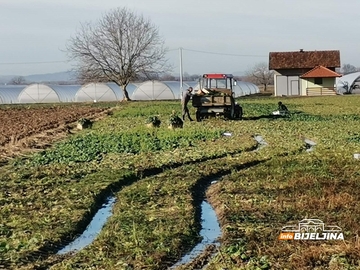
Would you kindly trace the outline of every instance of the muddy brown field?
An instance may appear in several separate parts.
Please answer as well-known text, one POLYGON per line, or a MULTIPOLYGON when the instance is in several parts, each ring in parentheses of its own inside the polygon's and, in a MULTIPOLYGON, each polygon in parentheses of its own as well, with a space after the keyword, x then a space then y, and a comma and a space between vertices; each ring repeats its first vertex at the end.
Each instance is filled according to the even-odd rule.
POLYGON ((110 108, 100 107, 94 107, 87 104, 77 104, 75 105, 28 106, 10 107, 4 107, 0 108, 0 160, 26 151, 30 149, 37 149, 46 147, 51 143, 67 134, 72 132, 71 130, 75 127, 75 123, 81 118, 85 118, 94 119, 106 114, 110 108))

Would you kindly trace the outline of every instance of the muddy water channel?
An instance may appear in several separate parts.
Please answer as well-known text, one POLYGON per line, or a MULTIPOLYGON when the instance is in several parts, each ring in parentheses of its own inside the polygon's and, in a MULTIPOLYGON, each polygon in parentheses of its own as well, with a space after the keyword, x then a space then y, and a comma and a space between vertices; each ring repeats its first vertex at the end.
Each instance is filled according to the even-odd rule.
MULTIPOLYGON (((186 254, 176 263, 169 269, 175 269, 179 266, 190 263, 205 251, 208 246, 211 245, 219 246, 218 238, 221 236, 221 231, 214 208, 204 198, 200 205, 201 211, 201 227, 200 236, 202 237, 202 241, 195 246, 190 252, 186 254)), ((92 219, 90 223, 82 234, 72 242, 57 252, 58 255, 66 254, 72 252, 76 252, 91 244, 102 229, 107 220, 111 215, 113 206, 115 202, 115 196, 108 198, 92 219)), ((218 181, 212 181, 212 183, 216 183, 218 181)))
POLYGON ((204 200, 201 205, 201 222, 202 228, 200 232, 200 236, 202 237, 202 241, 195 246, 189 253, 185 255, 174 265, 169 269, 176 269, 178 266, 190 263, 197 257, 204 252, 207 246, 215 244, 217 246, 221 245, 217 240, 221 235, 221 229, 218 222, 217 217, 214 210, 210 204, 204 200))
POLYGON ((112 213, 112 208, 115 201, 115 197, 109 197, 99 210, 98 210, 85 230, 81 235, 72 242, 57 252, 58 255, 65 254, 71 252, 79 251, 93 242, 96 237, 100 232, 105 223, 112 213))

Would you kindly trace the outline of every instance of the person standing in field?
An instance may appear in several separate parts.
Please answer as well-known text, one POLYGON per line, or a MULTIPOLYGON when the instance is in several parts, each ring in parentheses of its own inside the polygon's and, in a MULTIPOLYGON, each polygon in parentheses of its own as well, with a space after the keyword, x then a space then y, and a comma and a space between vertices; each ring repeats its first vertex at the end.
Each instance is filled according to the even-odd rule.
POLYGON ((187 115, 190 121, 194 121, 193 120, 190 115, 189 109, 188 109, 187 105, 191 98, 193 89, 192 87, 189 87, 183 94, 181 102, 182 106, 182 118, 184 122, 185 120, 185 116, 187 115))

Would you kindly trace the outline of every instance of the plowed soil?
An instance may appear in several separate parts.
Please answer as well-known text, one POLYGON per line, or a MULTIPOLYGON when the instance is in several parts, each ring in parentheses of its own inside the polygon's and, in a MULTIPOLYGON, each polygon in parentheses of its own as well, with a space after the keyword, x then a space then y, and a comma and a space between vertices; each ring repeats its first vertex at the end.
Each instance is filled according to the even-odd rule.
POLYGON ((95 119, 104 115, 109 111, 109 109, 98 107, 94 107, 82 104, 77 105, 55 106, 26 106, 16 107, 0 108, 0 160, 13 155, 29 148, 37 149, 47 146, 56 139, 70 133, 76 125, 76 122, 81 118, 95 119))

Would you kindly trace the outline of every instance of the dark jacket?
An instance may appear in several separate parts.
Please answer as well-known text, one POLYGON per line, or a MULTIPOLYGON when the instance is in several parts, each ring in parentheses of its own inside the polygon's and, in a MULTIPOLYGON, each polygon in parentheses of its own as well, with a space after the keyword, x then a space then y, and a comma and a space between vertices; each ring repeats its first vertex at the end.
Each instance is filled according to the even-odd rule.
POLYGON ((188 103, 191 98, 192 94, 188 91, 185 91, 183 94, 181 102, 183 106, 187 106, 188 103))
POLYGON ((284 111, 288 112, 288 108, 283 104, 279 104, 278 109, 280 111, 284 111))

